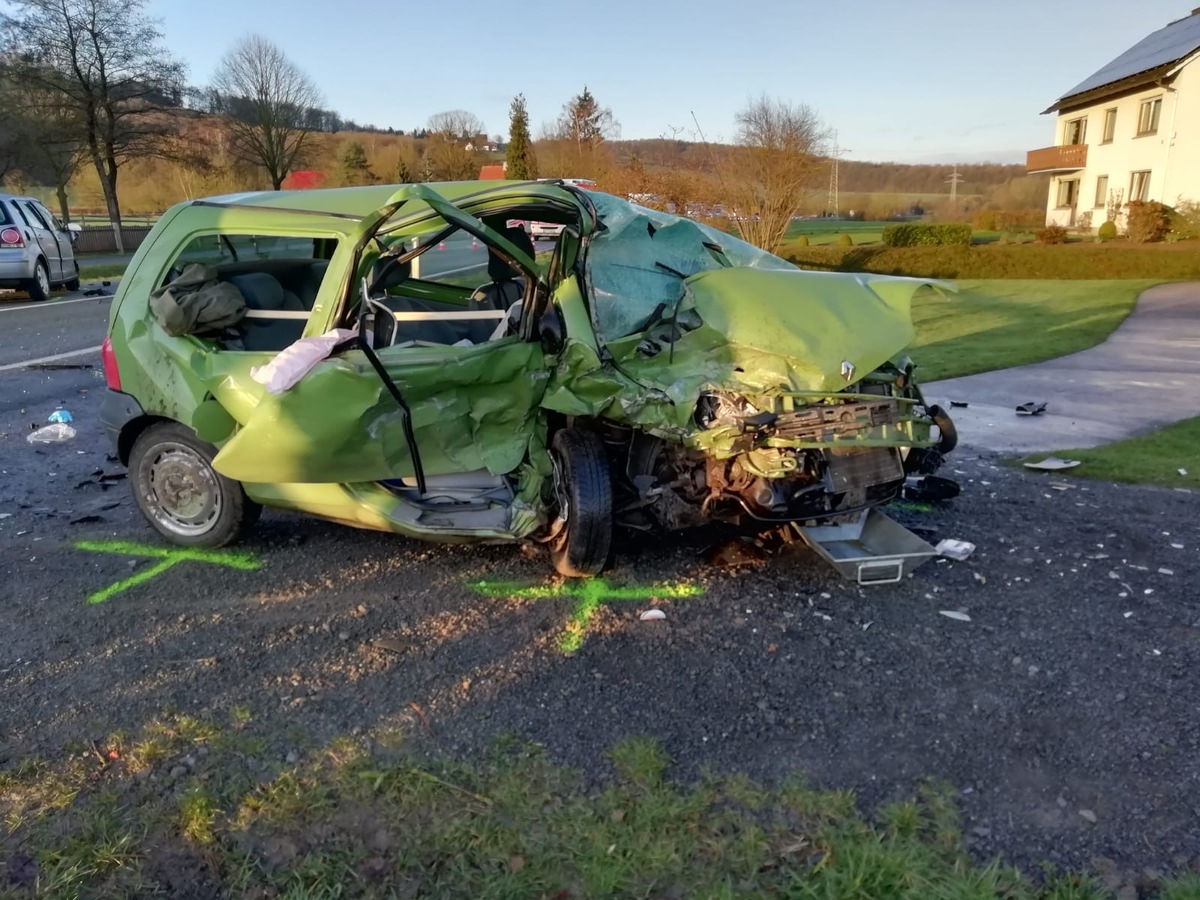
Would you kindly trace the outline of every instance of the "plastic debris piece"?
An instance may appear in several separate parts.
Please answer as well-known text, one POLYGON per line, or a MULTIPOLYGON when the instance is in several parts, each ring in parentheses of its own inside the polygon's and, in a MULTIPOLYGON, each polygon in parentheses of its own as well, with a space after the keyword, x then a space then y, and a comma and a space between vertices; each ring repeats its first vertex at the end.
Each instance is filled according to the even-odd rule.
POLYGON ((968 559, 976 548, 975 544, 965 541, 947 538, 939 542, 934 549, 941 556, 960 561, 968 559))
POLYGON ((640 621, 645 621, 666 620, 666 614, 660 609, 654 608, 643 611, 639 616, 640 621))
POLYGON ((1047 407, 1047 402, 1040 402, 1030 401, 1016 407, 1016 414, 1021 415, 1034 416, 1039 415, 1045 412, 1047 407))
POLYGON ((1184 549, 1184 545, 1180 543, 1172 543, 1171 546, 1173 549, 1177 549, 1181 550, 1184 549))
POLYGON ((1126 619, 1130 618, 1134 615, 1132 611, 1128 611, 1123 614, 1123 615, 1126 619))
POLYGON ((1177 470, 1180 476, 1187 476, 1189 471, 1185 468, 1180 468, 1177 470))
POLYGON ((958 621, 968 622, 972 621, 970 616, 964 613, 954 610, 940 610, 939 614, 948 618, 958 621))
POLYGON ((74 438, 78 432, 69 424, 56 423, 39 428, 27 436, 27 441, 31 443, 59 443, 68 441, 74 438))
POLYGON ((1040 471, 1056 471, 1066 469, 1073 468, 1081 464, 1081 461, 1063 459, 1052 456, 1037 462, 1028 462, 1023 465, 1027 468, 1040 471))
POLYGON ((1081 809, 1079 812, 1080 817, 1092 824, 1096 824, 1098 819, 1096 814, 1094 811, 1087 809, 1081 809))
POLYGON ((1163 575, 1167 575, 1169 576, 1174 575, 1174 571, 1169 568, 1161 567, 1158 569, 1158 573, 1163 575))
POLYGON ((969 403, 965 401, 957 401, 951 400, 950 403, 951 407, 956 408, 967 408, 969 405, 969 403))
POLYGON ((73 416, 68 410, 62 409, 57 409, 48 418, 48 423, 68 424, 73 421, 73 416))

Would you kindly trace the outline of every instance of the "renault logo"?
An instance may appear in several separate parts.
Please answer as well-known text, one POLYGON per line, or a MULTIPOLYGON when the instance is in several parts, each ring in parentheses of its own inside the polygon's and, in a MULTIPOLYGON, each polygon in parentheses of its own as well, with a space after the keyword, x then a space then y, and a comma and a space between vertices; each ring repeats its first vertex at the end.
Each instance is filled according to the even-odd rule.
POLYGON ((855 373, 855 367, 853 363, 848 360, 844 360, 841 364, 841 373, 844 379, 848 382, 852 381, 855 373))

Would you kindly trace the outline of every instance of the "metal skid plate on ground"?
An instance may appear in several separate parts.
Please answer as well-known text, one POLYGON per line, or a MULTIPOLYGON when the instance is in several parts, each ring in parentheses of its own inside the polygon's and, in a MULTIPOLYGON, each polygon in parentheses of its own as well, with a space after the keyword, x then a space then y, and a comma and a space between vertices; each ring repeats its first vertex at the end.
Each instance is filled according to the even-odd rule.
POLYGON ((860 514, 852 521, 843 525, 804 527, 797 526, 797 531, 806 543, 845 577, 863 585, 896 583, 924 562, 937 555, 934 547, 878 510, 870 509, 860 514))

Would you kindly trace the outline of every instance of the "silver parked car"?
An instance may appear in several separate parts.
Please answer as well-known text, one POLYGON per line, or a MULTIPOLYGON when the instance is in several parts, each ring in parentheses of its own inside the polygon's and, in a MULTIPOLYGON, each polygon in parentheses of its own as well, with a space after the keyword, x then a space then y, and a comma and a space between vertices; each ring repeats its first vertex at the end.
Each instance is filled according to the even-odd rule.
POLYGON ((27 292, 33 301, 47 301, 53 287, 62 286, 73 291, 79 287, 80 277, 74 250, 76 228, 66 227, 37 199, 0 193, 0 288, 15 288, 27 292))

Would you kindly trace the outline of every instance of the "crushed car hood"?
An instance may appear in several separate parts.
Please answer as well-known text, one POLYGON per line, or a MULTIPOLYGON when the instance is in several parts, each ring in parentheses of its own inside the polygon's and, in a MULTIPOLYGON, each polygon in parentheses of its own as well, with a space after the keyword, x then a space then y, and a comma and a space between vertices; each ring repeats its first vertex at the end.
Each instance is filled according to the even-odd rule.
MULTIPOLYGON (((725 342, 740 381, 800 391, 839 391, 895 356, 911 343, 915 333, 911 315, 911 299, 928 281, 853 274, 737 268, 729 268, 699 273, 685 282, 692 306, 702 322, 696 342, 711 350, 725 342)), ((676 341, 677 358, 686 341, 676 341)))

